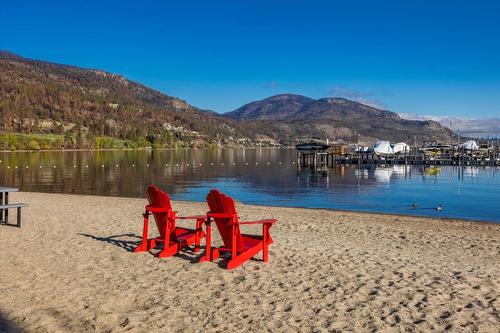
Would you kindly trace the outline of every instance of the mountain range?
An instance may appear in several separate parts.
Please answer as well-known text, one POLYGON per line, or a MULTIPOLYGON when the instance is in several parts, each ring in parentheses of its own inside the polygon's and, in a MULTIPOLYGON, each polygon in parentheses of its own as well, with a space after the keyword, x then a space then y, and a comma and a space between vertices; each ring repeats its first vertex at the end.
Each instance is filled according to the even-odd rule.
POLYGON ((30 133, 83 134, 90 137, 105 136, 128 140, 147 140, 160 146, 170 147, 175 146, 204 147, 218 145, 254 145, 260 142, 289 145, 294 143, 296 138, 308 136, 355 142, 372 142, 378 139, 397 141, 430 140, 449 141, 454 133, 434 121, 405 120, 393 112, 382 110, 343 98, 328 98, 314 99, 298 95, 284 94, 249 103, 233 111, 223 114, 197 108, 176 97, 172 97, 116 74, 94 69, 89 69, 37 60, 28 59, 6 51, 0 51, 0 132, 30 133))

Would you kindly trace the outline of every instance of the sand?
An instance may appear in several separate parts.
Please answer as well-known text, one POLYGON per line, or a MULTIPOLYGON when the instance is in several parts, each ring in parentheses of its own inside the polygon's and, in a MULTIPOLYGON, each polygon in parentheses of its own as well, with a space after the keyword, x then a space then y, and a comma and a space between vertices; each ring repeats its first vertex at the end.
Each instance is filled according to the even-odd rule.
MULTIPOLYGON (((238 205, 241 219, 277 218, 280 222, 270 230, 276 242, 270 247, 270 260, 267 264, 253 259, 234 271, 227 271, 215 263, 194 263, 198 255, 188 251, 178 256, 161 260, 148 253, 135 254, 130 251, 138 241, 142 230, 142 209, 146 200, 138 199, 31 193, 14 193, 11 200, 28 202, 29 207, 25 209, 22 229, 0 225, 0 331, 51 332, 144 332, 149 331, 182 332, 252 331, 321 332, 349 331, 362 332, 437 331, 498 332, 500 325, 500 224, 494 224, 336 211, 238 205)), ((182 214, 204 213, 207 209, 204 203, 174 202, 175 209, 182 214)), ((260 229, 249 227, 244 230, 257 233, 260 229)))

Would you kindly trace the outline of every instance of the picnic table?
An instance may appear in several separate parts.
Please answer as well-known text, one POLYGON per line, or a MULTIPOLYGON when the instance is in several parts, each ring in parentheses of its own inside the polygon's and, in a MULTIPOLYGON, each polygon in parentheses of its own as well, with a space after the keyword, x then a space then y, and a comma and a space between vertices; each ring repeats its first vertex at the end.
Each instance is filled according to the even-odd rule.
POLYGON ((8 224, 8 217, 9 209, 17 209, 17 227, 21 227, 21 208, 28 206, 23 203, 13 203, 9 204, 9 193, 14 192, 18 192, 18 188, 6 187, 0 187, 0 223, 8 224))

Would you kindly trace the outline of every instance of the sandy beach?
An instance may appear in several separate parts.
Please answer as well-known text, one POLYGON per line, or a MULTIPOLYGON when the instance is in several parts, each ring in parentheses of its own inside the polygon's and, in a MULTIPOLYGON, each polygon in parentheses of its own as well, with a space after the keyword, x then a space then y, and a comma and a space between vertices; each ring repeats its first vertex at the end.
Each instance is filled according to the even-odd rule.
MULTIPOLYGON (((500 325, 500 224, 322 210, 238 205, 242 221, 271 217, 280 220, 271 230, 275 243, 271 246, 269 264, 253 259, 234 271, 227 271, 215 263, 195 263, 198 254, 190 252, 161 260, 148 253, 131 253, 142 232, 142 210, 147 200, 139 199, 32 193, 14 193, 11 200, 27 202, 30 206, 24 210, 22 229, 0 225, 0 331, 43 332, 131 332, 162 331, 166 332, 271 331, 329 332, 342 331, 366 332, 435 331, 498 332, 500 325)), ((180 215, 206 213, 205 203, 173 202, 180 215)), ((248 226, 245 231, 258 233, 260 229, 248 226)))

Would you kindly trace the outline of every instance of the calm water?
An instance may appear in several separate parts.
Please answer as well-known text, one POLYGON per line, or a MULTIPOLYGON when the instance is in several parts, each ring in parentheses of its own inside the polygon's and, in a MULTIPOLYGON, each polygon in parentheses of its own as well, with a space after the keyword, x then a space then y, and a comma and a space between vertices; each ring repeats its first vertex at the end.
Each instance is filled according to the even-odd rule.
POLYGON ((451 217, 500 222, 500 167, 439 167, 403 166, 373 167, 340 166, 323 171, 296 170, 294 149, 222 149, 216 150, 117 151, 93 152, 66 152, 0 153, 0 185, 20 187, 23 191, 32 191, 138 197, 143 197, 144 189, 150 184, 155 184, 169 192, 174 199, 203 201, 209 189, 217 188, 236 198, 241 203, 282 206, 314 207, 446 217, 451 217), (442 211, 435 211, 439 203, 444 207, 442 211), (411 207, 415 201, 418 208, 411 207))

